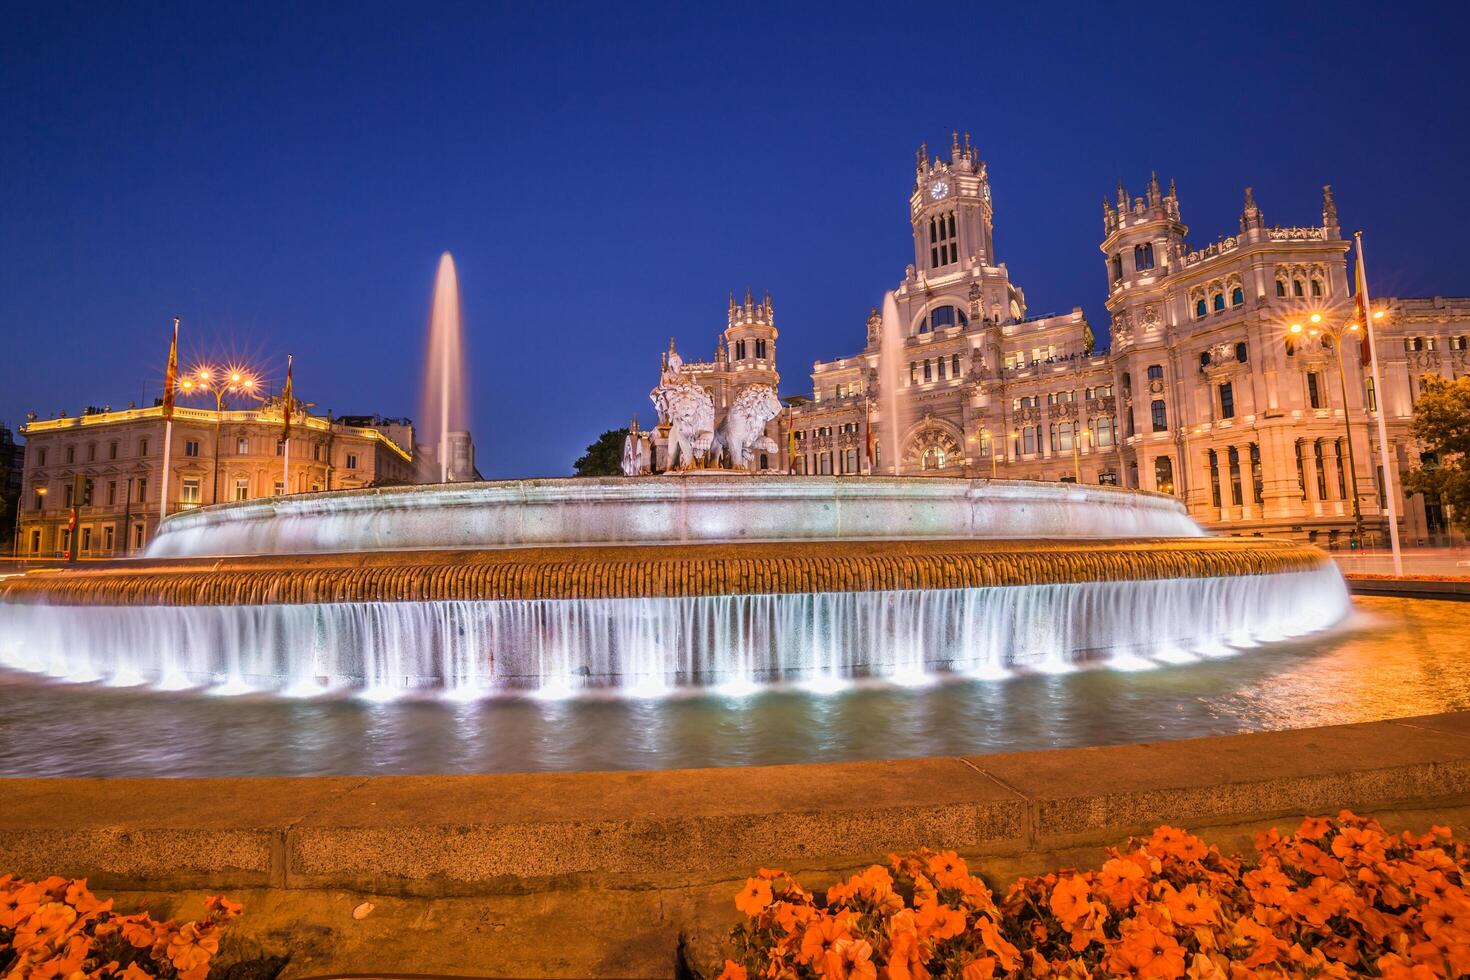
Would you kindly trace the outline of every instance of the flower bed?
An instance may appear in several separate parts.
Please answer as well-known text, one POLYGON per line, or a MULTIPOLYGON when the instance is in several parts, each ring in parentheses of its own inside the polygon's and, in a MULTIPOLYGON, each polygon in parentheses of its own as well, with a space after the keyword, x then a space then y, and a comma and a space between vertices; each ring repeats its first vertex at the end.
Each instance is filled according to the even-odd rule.
POLYGON ((112 900, 100 901, 88 890, 86 881, 53 877, 33 883, 6 875, 0 877, 0 974, 8 980, 62 980, 116 978, 120 980, 150 980, 156 978, 203 980, 209 972, 211 958, 218 950, 223 924, 241 913, 242 907, 220 896, 206 899, 207 918, 194 922, 156 921, 146 912, 124 915, 112 911, 112 900))
POLYGON ((1423 835, 1387 833, 1377 822, 1344 811, 1337 819, 1308 818, 1295 833, 1282 837, 1275 829, 1258 835, 1252 857, 1226 856, 1193 835, 1167 826, 1108 853, 1098 871, 1065 870, 1015 881, 999 900, 953 851, 899 854, 831 887, 820 901, 784 871, 762 870, 736 896, 736 906, 748 919, 733 931, 721 980, 828 978, 837 980, 922 980, 939 977, 981 980, 997 977, 1119 977, 1230 980, 1259 977, 1378 977, 1407 980, 1470 975, 1470 878, 1466 877, 1466 848, 1441 826, 1423 835))

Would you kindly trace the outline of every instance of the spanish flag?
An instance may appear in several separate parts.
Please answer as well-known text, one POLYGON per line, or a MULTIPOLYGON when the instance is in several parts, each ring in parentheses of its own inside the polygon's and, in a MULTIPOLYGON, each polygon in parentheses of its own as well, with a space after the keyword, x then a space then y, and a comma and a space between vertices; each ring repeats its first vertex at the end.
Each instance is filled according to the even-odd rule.
POLYGON ((173 321, 173 333, 168 358, 162 406, 163 410, 162 415, 163 419, 171 419, 174 409, 178 370, 177 344, 180 320, 176 316, 173 321))
POLYGON ((868 405, 865 404, 865 419, 866 439, 865 448, 868 465, 871 470, 875 464, 875 449, 874 434, 871 415, 868 405))
POLYGON ((290 436, 291 422, 294 409, 292 371, 292 355, 288 354, 288 365, 282 398, 283 421, 282 440, 288 440, 290 436))
POLYGON ((1371 330, 1371 313, 1368 303, 1368 294, 1366 286, 1366 275, 1360 238, 1356 252, 1355 297, 1355 315, 1361 330, 1361 365, 1366 366, 1371 363, 1372 357, 1370 334, 1371 330))

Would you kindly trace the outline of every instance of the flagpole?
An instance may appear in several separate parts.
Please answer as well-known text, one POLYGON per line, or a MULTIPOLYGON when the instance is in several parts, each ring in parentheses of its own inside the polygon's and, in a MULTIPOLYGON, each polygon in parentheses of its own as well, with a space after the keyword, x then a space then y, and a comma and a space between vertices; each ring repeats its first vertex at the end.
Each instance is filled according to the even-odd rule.
POLYGON ((289 477, 289 456, 291 421, 291 417, 293 413, 293 398, 292 367, 293 355, 288 352, 288 366, 285 385, 282 397, 283 419, 283 495, 290 494, 289 477))
POLYGON ((1402 576, 1403 569, 1392 472, 1390 465, 1386 424, 1386 397, 1381 382, 1378 355, 1378 345, 1373 336, 1373 318, 1368 291, 1363 251, 1362 232, 1358 230, 1355 234, 1358 269, 1358 286, 1371 362, 1371 371, 1377 408, 1377 421, 1385 507, 1387 512, 1394 571, 1395 576, 1402 576))
POLYGON ((160 487, 160 525, 167 515, 167 497, 169 486, 169 478, 172 440, 173 386, 176 382, 177 362, 177 343, 180 319, 176 316, 173 320, 173 330, 168 367, 166 373, 164 399, 163 403, 165 423, 164 446, 160 487))

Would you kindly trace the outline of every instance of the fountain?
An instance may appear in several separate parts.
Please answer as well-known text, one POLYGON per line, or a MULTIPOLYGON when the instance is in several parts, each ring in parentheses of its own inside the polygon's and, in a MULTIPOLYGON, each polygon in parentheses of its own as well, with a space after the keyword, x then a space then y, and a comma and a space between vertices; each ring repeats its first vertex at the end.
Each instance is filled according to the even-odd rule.
POLYGON ((428 689, 460 698, 510 690, 555 695, 596 687, 649 695, 683 687, 793 682, 821 685, 868 677, 902 682, 938 674, 989 676, 1008 671, 1065 671, 1091 659, 1172 658, 1281 639, 1331 627, 1349 610, 1346 589, 1333 563, 1319 549, 1288 541, 1206 537, 1172 496, 1103 487, 942 478, 846 478, 712 475, 696 481, 673 477, 517 481, 346 491, 218 505, 172 516, 138 565, 24 575, 0 582, 0 665, 78 681, 307 694, 354 688, 383 698, 428 689))
POLYGON ((454 472, 452 438, 468 430, 468 387, 465 375, 462 322, 457 274, 452 256, 447 251, 441 254, 436 273, 431 313, 421 416, 424 432, 438 434, 433 450, 440 482, 450 482, 457 476, 461 479, 468 478, 468 474, 454 472))
MULTIPOLYGON (((765 430, 782 408, 771 385, 746 384, 719 420, 707 391, 689 378, 671 344, 653 398, 669 434, 671 475, 611 479, 469 482, 452 467, 451 439, 466 426, 458 288, 453 259, 440 257, 431 322, 424 417, 437 438, 438 485, 292 495, 210 506, 169 516, 137 564, 27 574, 0 580, 0 667, 107 685, 311 695, 346 690, 387 698, 429 690, 459 699, 512 690, 553 696, 591 688, 645 694, 714 686, 746 690, 763 683, 799 683, 825 689, 866 677, 906 684, 941 674, 986 677, 1021 671, 1065 672, 1086 661, 1165 663, 1329 628, 1349 611, 1347 591, 1334 563, 1314 547, 1287 541, 1207 537, 1172 495, 1072 484, 947 478, 770 476, 753 473, 757 453, 776 451, 765 430)), ((897 407, 902 341, 894 297, 886 296, 882 314, 883 469, 899 470, 902 423, 897 407)), ((630 436, 625 472, 643 473, 638 441, 630 436)))

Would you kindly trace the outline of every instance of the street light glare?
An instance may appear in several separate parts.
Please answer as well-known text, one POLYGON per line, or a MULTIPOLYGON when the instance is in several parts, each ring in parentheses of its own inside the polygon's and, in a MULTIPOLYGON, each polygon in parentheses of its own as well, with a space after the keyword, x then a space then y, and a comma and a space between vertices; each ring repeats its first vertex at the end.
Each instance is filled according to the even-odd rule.
POLYGON ((1292 333, 1299 333, 1303 330, 1299 323, 1292 323, 1289 328, 1292 333))
POLYGON ((1310 315, 1310 321, 1315 324, 1320 322, 1322 318, 1320 313, 1314 313, 1310 315))
POLYGON ((1380 310, 1381 311, 1376 311, 1373 315, 1375 319, 1382 319, 1384 316, 1384 311, 1380 310))

